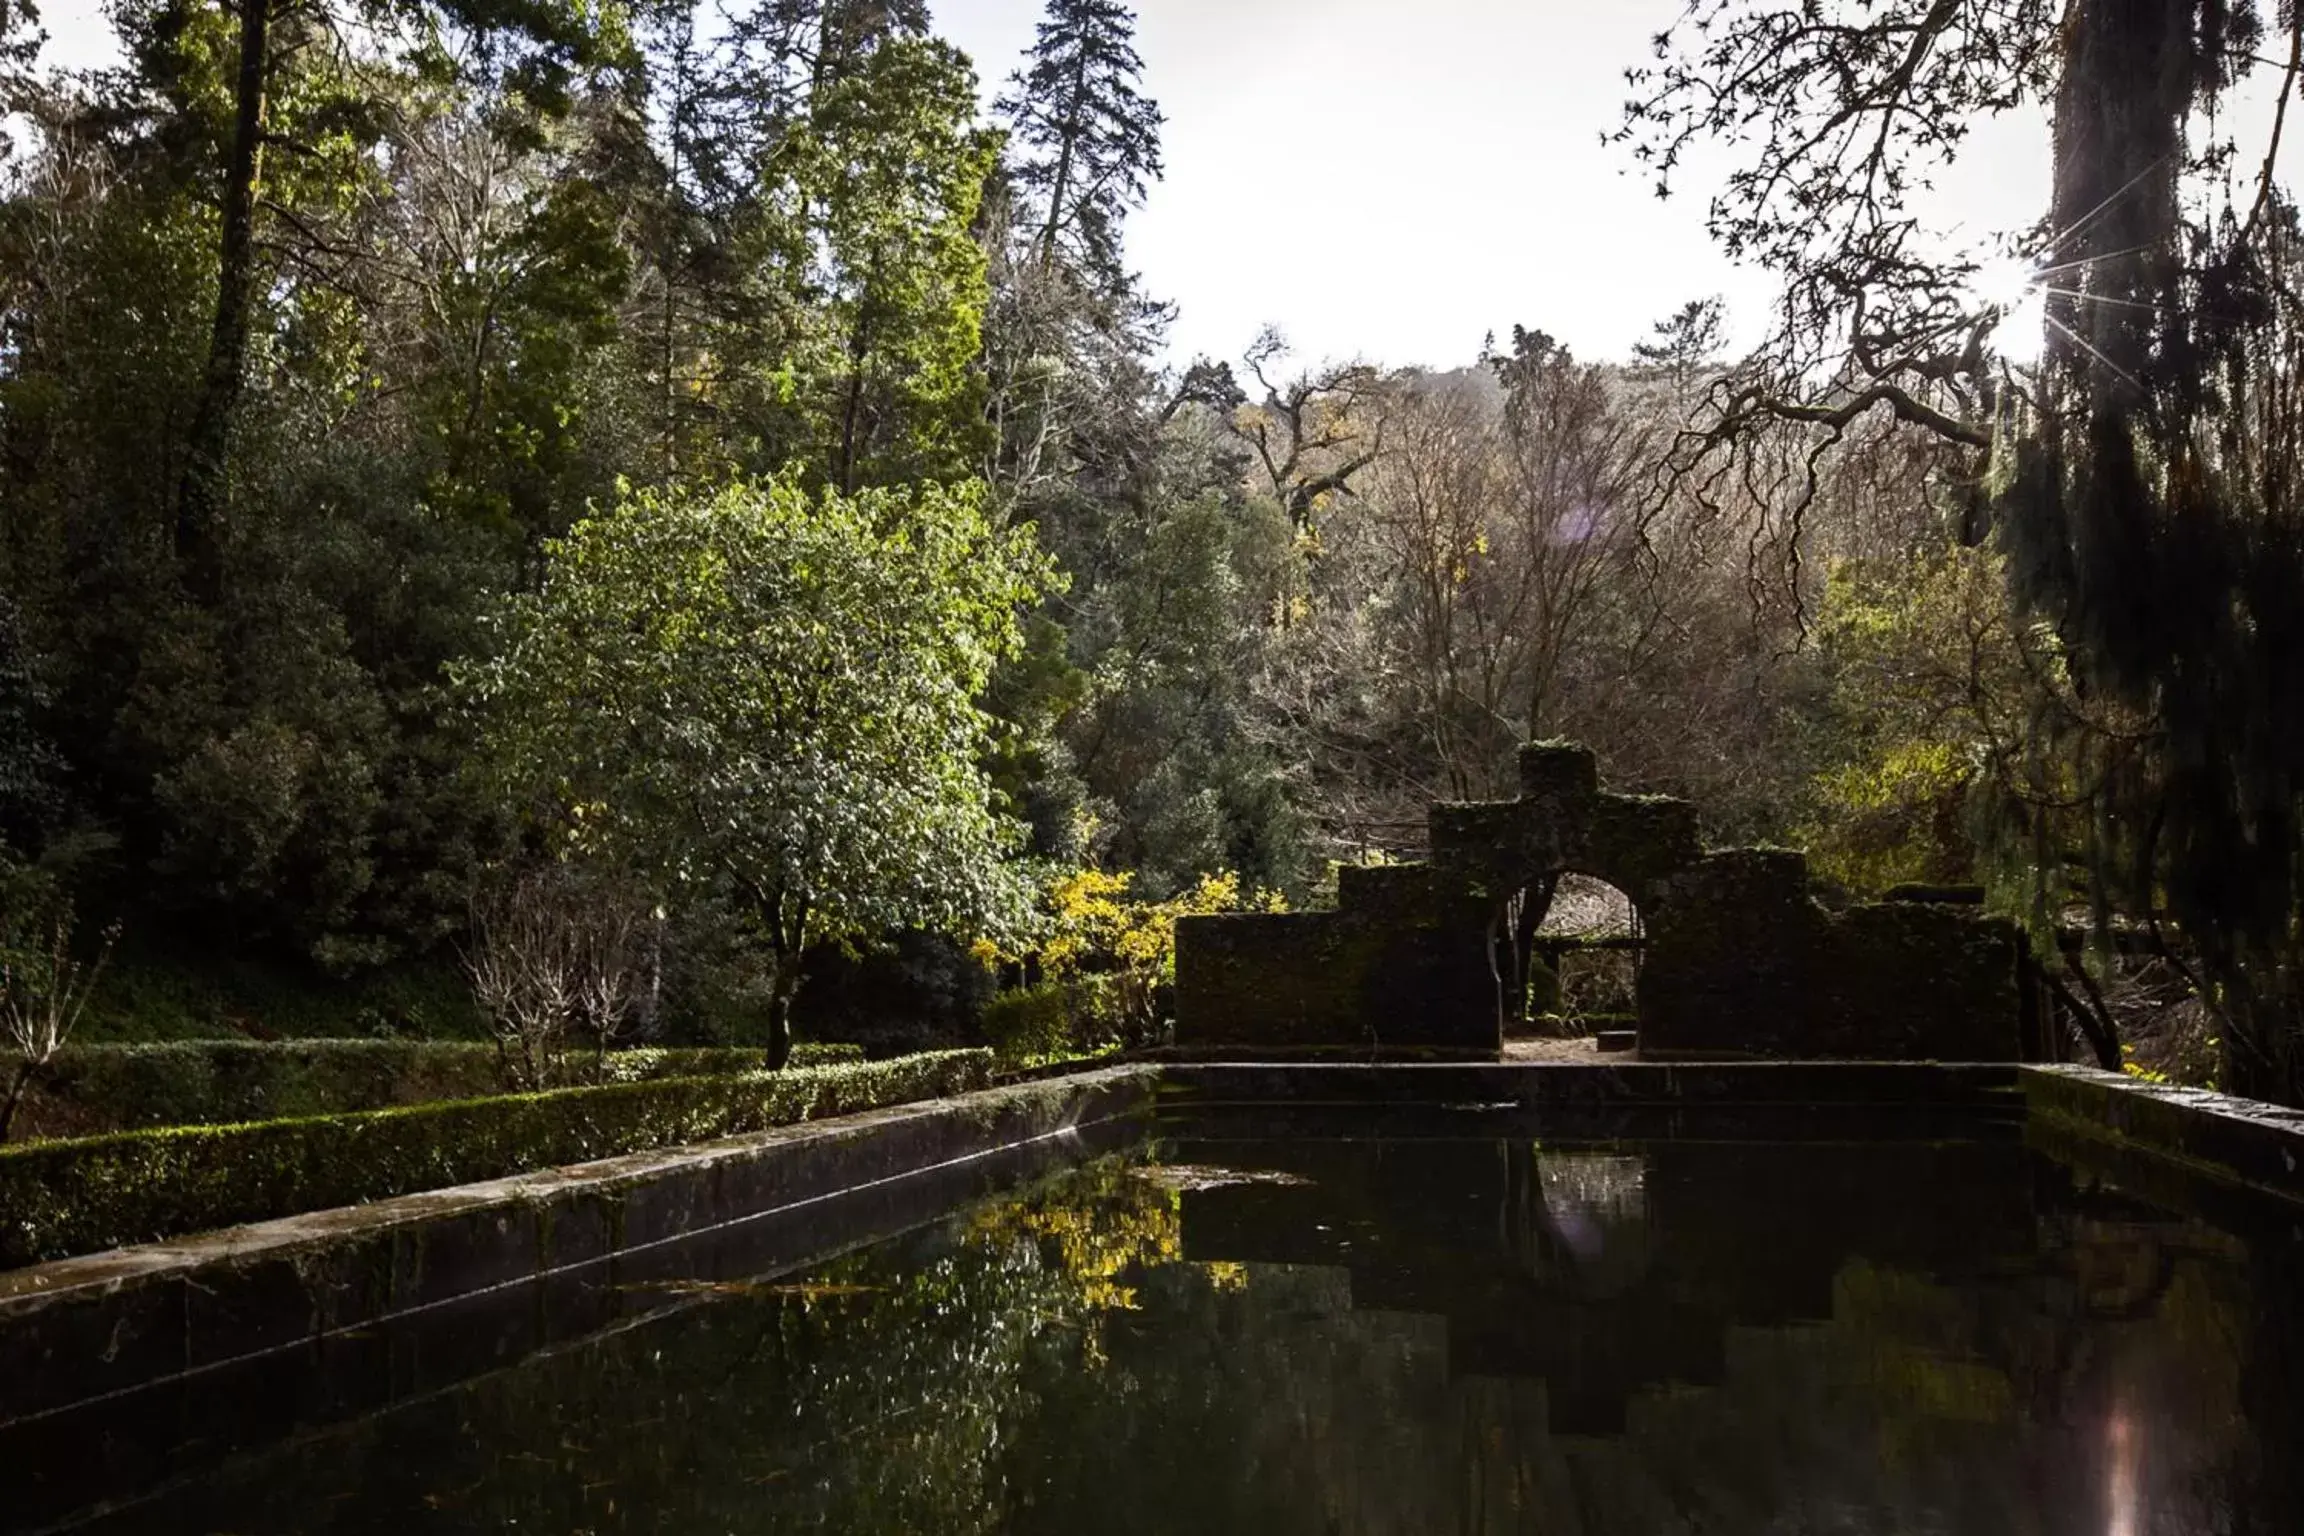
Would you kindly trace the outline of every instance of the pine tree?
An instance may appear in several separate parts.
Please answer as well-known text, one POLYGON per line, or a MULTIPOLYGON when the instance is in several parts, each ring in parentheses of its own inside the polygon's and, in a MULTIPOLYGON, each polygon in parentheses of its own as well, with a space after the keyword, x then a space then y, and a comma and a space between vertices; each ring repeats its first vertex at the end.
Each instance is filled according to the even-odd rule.
POLYGON ((1649 376, 1669 383, 1676 397, 1686 398, 1692 383, 1717 366, 1726 338, 1725 306, 1721 299, 1714 297, 1689 301, 1668 317, 1653 324, 1651 340, 1632 345, 1635 368, 1649 376))
POLYGON ((1043 264, 1067 257, 1100 286, 1116 292, 1127 284, 1120 248, 1120 227, 1129 208, 1141 205, 1148 183, 1162 176, 1159 137, 1163 120, 1159 106, 1138 90, 1143 64, 1134 47, 1135 15, 1116 0, 1051 0, 1026 68, 1016 73, 995 108, 1025 153, 1012 170, 1015 186, 1033 208, 1039 228, 1036 245, 1043 264))

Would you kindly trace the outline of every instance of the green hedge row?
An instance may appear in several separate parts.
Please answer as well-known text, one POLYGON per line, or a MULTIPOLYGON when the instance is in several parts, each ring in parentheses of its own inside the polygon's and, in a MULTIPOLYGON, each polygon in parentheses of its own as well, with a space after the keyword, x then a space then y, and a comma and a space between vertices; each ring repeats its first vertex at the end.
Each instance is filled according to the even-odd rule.
MULTIPOLYGON (((354 1112, 492 1095, 505 1091, 496 1048, 491 1043, 332 1039, 279 1041, 207 1041, 67 1047, 37 1079, 19 1115, 15 1138, 94 1135, 168 1125, 216 1124, 354 1112)), ((766 1066, 764 1050, 739 1048, 640 1048, 571 1063, 584 1079, 621 1082, 754 1071, 766 1066)), ((863 1059, 861 1047, 843 1044, 800 1044, 793 1050, 795 1067, 863 1059)))
POLYGON ((14 1265, 736 1134, 842 1113, 971 1091, 990 1084, 992 1052, 964 1050, 770 1072, 656 1080, 245 1125, 180 1127, 0 1149, 0 1266, 14 1265))

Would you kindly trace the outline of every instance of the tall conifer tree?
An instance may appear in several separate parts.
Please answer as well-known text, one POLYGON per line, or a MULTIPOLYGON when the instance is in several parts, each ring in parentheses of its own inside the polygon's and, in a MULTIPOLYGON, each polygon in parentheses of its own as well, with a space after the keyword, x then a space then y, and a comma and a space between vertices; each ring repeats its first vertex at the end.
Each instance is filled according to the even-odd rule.
POLYGON ((1051 0, 1026 67, 1015 74, 996 108, 1025 152, 1013 168, 1014 183, 1031 205, 1038 227, 1037 248, 1044 264, 1068 257, 1109 290, 1126 286, 1119 232, 1127 210, 1141 203, 1148 184, 1162 176, 1159 139, 1163 119, 1159 106, 1138 89, 1143 65, 1134 45, 1135 16, 1116 0, 1051 0))

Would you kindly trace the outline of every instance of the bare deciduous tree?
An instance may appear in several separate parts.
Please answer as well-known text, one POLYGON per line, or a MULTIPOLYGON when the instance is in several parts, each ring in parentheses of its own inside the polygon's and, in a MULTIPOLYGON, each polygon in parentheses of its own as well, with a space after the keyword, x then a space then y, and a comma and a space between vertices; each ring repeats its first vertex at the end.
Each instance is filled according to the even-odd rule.
POLYGON ((0 962, 0 1027, 16 1060, 16 1069, 5 1101, 0 1103, 0 1142, 6 1141, 15 1113, 34 1077, 48 1066, 69 1041, 102 974, 118 935, 117 926, 104 930, 95 961, 84 965, 72 956, 73 918, 68 910, 57 913, 44 942, 15 947, 0 962))
POLYGON ((475 995, 497 1040, 506 1076, 515 1086, 535 1090, 566 1079, 571 1051, 588 1047, 595 1058, 645 1032, 654 1017, 659 939, 656 915, 625 882, 562 863, 523 870, 472 904, 472 946, 465 958, 475 995))

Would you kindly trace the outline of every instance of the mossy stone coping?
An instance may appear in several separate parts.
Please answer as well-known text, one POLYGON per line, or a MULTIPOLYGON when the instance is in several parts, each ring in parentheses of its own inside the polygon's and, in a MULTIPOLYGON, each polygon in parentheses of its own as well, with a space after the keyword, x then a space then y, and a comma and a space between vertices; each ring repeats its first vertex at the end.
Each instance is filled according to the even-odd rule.
POLYGON ((994 1054, 982 1049, 929 1053, 884 1061, 618 1084, 239 1125, 177 1127, 0 1149, 0 1265, 16 1265, 686 1143, 699 1142, 903 1102, 966 1093, 990 1083, 994 1054))

